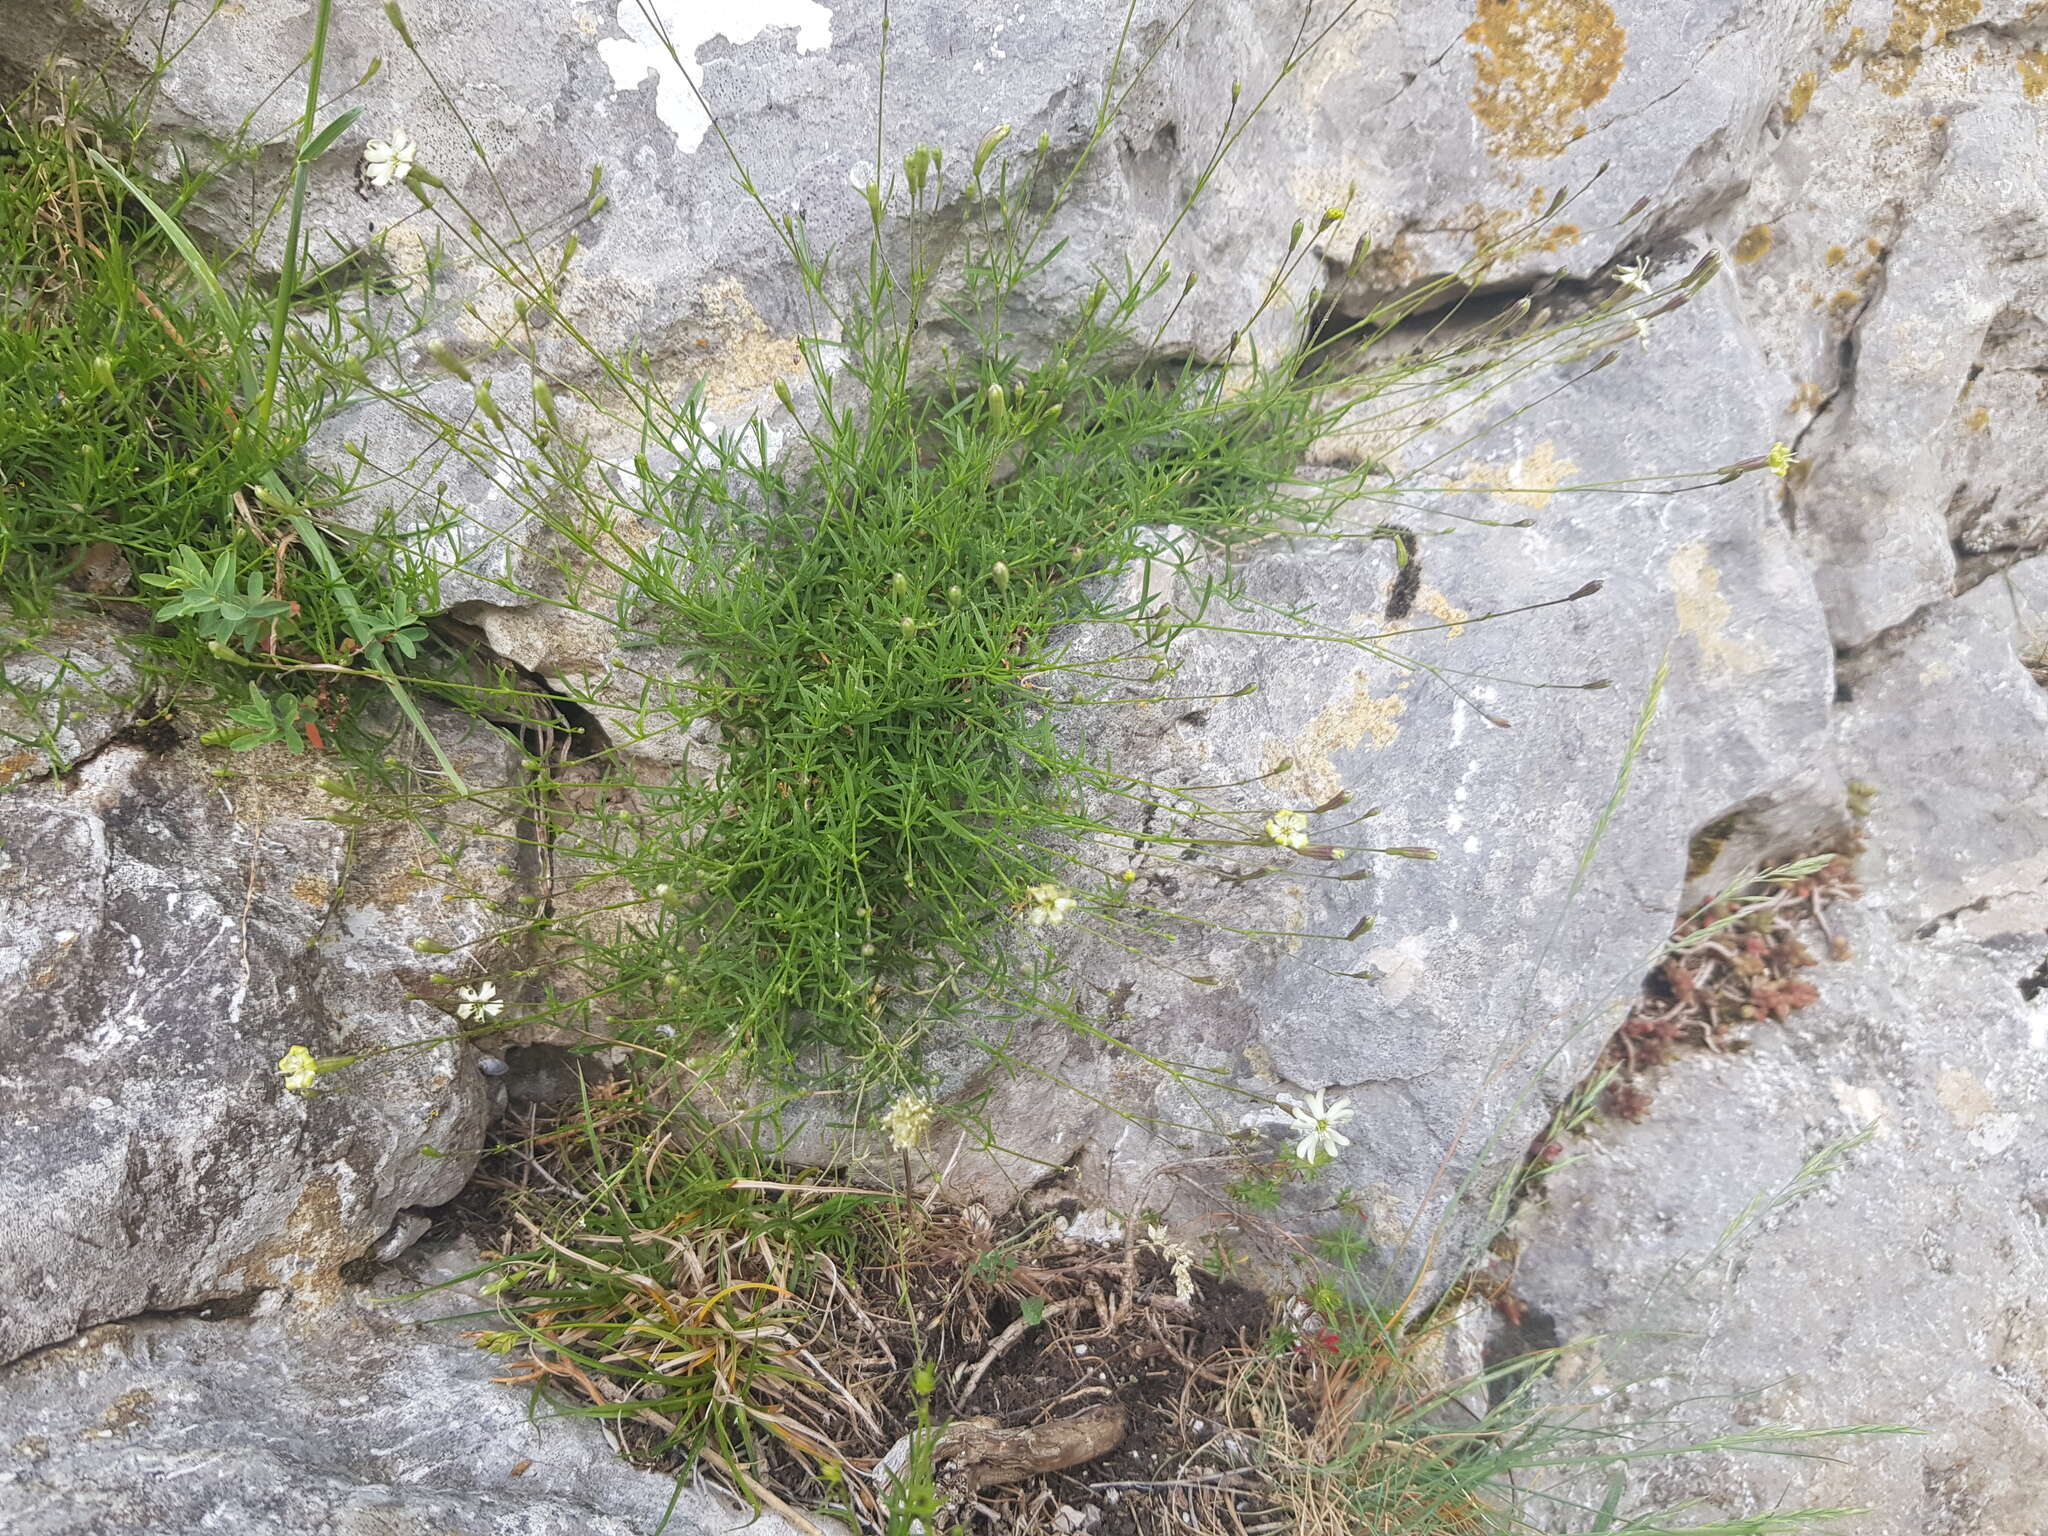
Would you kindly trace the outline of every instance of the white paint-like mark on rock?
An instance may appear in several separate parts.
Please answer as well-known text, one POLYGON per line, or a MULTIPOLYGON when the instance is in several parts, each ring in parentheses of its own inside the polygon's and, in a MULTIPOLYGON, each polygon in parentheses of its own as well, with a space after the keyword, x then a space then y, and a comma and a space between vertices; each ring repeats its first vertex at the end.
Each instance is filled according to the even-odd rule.
POLYGON ((616 91, 638 90, 651 72, 657 79, 656 114, 675 133, 679 148, 688 153, 697 150, 711 124, 697 93, 703 78, 696 51, 720 35, 736 46, 748 43, 770 28, 795 28, 799 53, 820 52, 830 47, 832 11, 816 0, 618 0, 615 19, 625 37, 599 39, 598 52, 611 74, 616 91))

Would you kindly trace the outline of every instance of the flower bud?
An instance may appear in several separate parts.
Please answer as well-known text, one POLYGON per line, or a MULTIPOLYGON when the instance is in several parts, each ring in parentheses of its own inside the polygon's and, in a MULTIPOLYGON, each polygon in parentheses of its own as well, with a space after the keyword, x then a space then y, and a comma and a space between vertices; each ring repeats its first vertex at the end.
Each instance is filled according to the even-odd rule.
POLYGON ((1011 132, 1009 125, 1001 125, 991 130, 983 139, 977 149, 972 166, 974 176, 979 177, 996 149, 1011 132))
POLYGON ((473 376, 459 357, 443 342, 435 341, 430 343, 427 350, 431 358, 445 370, 464 382, 468 383, 473 382, 473 376))

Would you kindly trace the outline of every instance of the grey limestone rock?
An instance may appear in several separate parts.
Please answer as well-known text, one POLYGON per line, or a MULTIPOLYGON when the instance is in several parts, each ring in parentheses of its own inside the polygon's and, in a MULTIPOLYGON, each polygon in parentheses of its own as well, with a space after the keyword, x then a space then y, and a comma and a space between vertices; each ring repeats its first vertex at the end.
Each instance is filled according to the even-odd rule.
POLYGON ((1874 1536, 2024 1536, 2048 1520, 2048 1325, 2040 1300, 2048 1287, 2048 1073, 2042 1052, 2048 1037, 2048 705, 2003 636, 1981 619, 1946 606, 1855 659, 1837 732, 1843 767, 1875 788, 1862 867, 1869 894, 1831 919, 1851 955, 1813 971, 1822 1001, 1780 1026, 1761 1026, 1744 1054, 1683 1060, 1663 1070, 1645 1123, 1602 1123, 1519 1217, 1516 1285, 1528 1304, 1550 1314, 1564 1340, 1614 1340, 1568 1365, 1562 1394, 1601 1394, 1612 1423, 1667 1415, 1696 1436, 1736 1421, 1797 1426, 1905 1425, 1918 1434, 1835 1445, 1832 1460, 1704 1457, 1649 1475, 1657 1498, 1698 1498, 1728 1517, 1799 1503, 1868 1507, 1857 1528, 1874 1536), (1867 1126, 1871 1137, 1801 1195, 1801 1170, 1830 1144, 1867 1126))
POLYGON ((504 1362, 466 1339, 459 1316, 482 1305, 472 1285, 391 1303, 384 1296, 451 1279, 476 1262, 473 1252, 434 1246, 379 1274, 373 1287, 349 1284, 319 1301, 268 1293, 243 1316, 152 1316, 99 1326, 16 1363, 0 1396, 0 1522, 14 1536, 177 1536, 209 1529, 256 1536, 649 1536, 710 1536, 743 1528, 760 1536, 794 1536, 774 1514, 753 1515, 707 1490, 626 1463, 595 1421, 528 1412, 528 1397, 490 1381, 504 1362))
MULTIPOLYGON (((485 1090, 459 1042, 389 1051, 452 1034, 454 1018, 423 999, 435 960, 414 950, 415 941, 456 951, 503 924, 495 905, 514 894, 496 837, 477 835, 444 866, 433 843, 403 819, 350 828, 358 806, 330 794, 303 763, 275 750, 236 756, 185 744, 160 753, 113 744, 68 778, 20 785, 0 798, 0 1338, 0 1360, 64 1338, 92 1323, 267 1289, 319 1292, 385 1232, 403 1207, 441 1203, 461 1188, 480 1145, 485 1090), (318 1056, 373 1055, 305 1098, 287 1092, 276 1063, 295 1044, 318 1056)), ((449 748, 480 785, 514 783, 519 755, 510 740, 434 713, 449 748)))

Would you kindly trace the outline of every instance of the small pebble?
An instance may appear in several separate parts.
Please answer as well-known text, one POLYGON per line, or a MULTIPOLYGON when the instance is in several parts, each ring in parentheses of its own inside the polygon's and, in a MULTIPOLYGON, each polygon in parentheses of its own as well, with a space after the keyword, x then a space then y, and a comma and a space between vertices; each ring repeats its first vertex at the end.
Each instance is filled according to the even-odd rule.
POLYGON ((412 1247, 430 1229, 430 1219, 416 1212, 408 1212, 400 1215, 389 1230, 371 1251, 371 1257, 378 1262, 390 1262, 412 1247))
POLYGON ((504 1076, 510 1069, 505 1061, 495 1056, 483 1055, 478 1058, 478 1068, 485 1075, 491 1077, 504 1076))

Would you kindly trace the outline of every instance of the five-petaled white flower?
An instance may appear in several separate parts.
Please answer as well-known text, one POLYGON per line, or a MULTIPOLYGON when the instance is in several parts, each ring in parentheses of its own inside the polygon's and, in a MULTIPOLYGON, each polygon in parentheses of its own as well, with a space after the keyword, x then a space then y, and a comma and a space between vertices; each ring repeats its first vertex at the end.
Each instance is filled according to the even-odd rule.
POLYGON ((460 988, 457 994, 459 1001, 456 1011, 458 1017, 467 1020, 485 1020, 497 1017, 504 1010, 504 1003, 497 999, 494 985, 486 980, 473 987, 460 988))
POLYGON ((909 1151, 921 1143, 933 1117, 934 1107, 930 1098, 920 1092, 910 1091, 900 1095, 890 1103, 881 1120, 882 1127, 888 1132, 893 1146, 900 1151, 909 1151))
POLYGON ((1063 922, 1067 913, 1077 906, 1076 898, 1062 886, 1051 883, 1030 886, 1026 892, 1026 919, 1033 927, 1063 922))
POLYGON ((372 186, 383 188, 404 180, 412 170, 417 152, 417 145, 404 130, 398 130, 387 140, 372 140, 365 147, 363 158, 363 176, 372 186))
POLYGON ((319 1064, 306 1046, 294 1044, 278 1062, 276 1067, 284 1077, 286 1090, 304 1095, 313 1089, 321 1069, 319 1064))
POLYGON ((1633 263, 1617 268, 1611 276, 1618 286, 1646 294, 1652 291, 1652 283, 1648 274, 1648 258, 1641 258, 1633 263))
POLYGON ((1275 846, 1300 851, 1308 845, 1308 818, 1305 813, 1288 809, 1281 809, 1274 812, 1267 822, 1265 829, 1267 837, 1275 846))
POLYGON ((1302 1162, 1315 1163, 1327 1156, 1334 1157, 1339 1149, 1350 1144, 1349 1139, 1336 1130, 1336 1126, 1353 1118, 1355 1113, 1347 1098, 1326 1103, 1324 1091, 1319 1089, 1303 1104, 1289 1106, 1288 1114, 1295 1130, 1301 1137, 1294 1150, 1302 1162))

